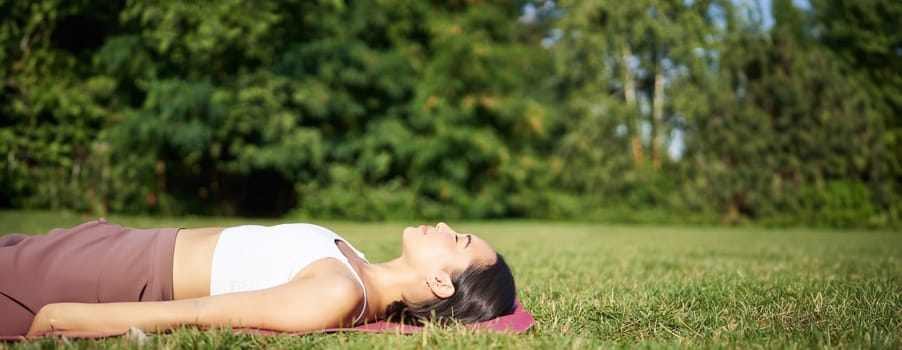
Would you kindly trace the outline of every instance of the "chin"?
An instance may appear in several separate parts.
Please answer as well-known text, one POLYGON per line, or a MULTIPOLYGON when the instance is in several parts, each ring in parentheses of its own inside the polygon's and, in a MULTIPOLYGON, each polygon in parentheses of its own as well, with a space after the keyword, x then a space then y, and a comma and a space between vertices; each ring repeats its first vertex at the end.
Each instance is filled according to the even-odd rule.
POLYGON ((415 247, 418 241, 423 235, 422 231, 416 227, 408 227, 403 230, 402 236, 402 240, 401 244, 402 256, 408 249, 408 247, 415 247))
POLYGON ((406 245, 408 240, 414 237, 420 231, 416 228, 412 227, 408 227, 403 230, 402 235, 402 246, 406 245))

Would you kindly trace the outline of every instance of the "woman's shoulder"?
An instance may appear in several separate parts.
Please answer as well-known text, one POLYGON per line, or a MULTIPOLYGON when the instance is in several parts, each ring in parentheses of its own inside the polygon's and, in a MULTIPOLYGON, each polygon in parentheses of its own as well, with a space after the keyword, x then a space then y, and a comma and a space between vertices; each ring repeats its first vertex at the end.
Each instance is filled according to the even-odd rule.
POLYGON ((366 302, 366 296, 365 287, 352 270, 344 263, 334 258, 325 258, 315 262, 296 275, 289 283, 303 291, 305 296, 327 303, 335 303, 338 308, 346 310, 348 318, 344 324, 355 323, 362 313, 363 306, 366 302))
MULTIPOLYGON (((340 263, 334 263, 332 267, 328 268, 328 272, 323 271, 307 278, 315 284, 315 288, 331 296, 336 296, 351 302, 356 302, 364 297, 364 292, 360 283, 352 276, 347 273, 347 268, 341 270, 340 263)), ((327 260, 333 259, 325 259, 324 263, 333 263, 327 260)), ((305 280, 302 277, 300 281, 305 280)))
POLYGON ((333 257, 327 257, 313 262, 305 268, 297 273, 291 280, 291 282, 310 280, 314 280, 328 285, 323 287, 335 286, 337 288, 344 288, 356 290, 361 290, 361 285, 355 272, 345 262, 333 257))

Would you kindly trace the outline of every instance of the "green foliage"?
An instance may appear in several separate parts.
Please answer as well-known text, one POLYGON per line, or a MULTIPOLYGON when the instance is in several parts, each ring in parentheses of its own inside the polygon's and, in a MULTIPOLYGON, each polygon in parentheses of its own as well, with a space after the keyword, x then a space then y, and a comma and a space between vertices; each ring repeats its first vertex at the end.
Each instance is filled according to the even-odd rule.
POLYGON ((902 187, 902 118, 902 62, 899 58, 902 47, 902 33, 898 19, 902 14, 902 2, 887 0, 853 1, 817 1, 812 2, 820 41, 833 55, 850 77, 849 84, 859 91, 872 110, 872 124, 880 141, 871 153, 879 167, 875 168, 870 176, 877 185, 871 186, 875 201, 890 221, 899 222, 902 217, 902 187))
POLYGON ((138 213, 351 218, 363 220, 533 217, 641 222, 810 223, 838 226, 894 226, 902 222, 899 132, 899 38, 895 16, 902 8, 894 1, 814 1, 810 10, 797 9, 790 1, 773 1, 776 25, 765 29, 730 1, 525 1, 429 2, 398 0, 359 2, 333 1, 104 2, 43 0, 30 2, 1 1, 0 55, 0 208, 65 208, 85 213, 138 213))
POLYGON ((829 182, 822 186, 807 186, 801 189, 801 195, 804 212, 809 215, 808 222, 814 225, 833 227, 846 227, 856 225, 861 218, 871 218, 874 214, 873 197, 868 187, 859 182, 852 182, 839 180, 829 182))
MULTIPOLYGON (((31 207, 70 207, 76 210, 101 207, 100 198, 106 189, 91 184, 92 180, 105 176, 107 168, 103 160, 106 150, 105 145, 93 142, 101 127, 107 124, 114 112, 99 102, 114 96, 115 82, 100 77, 85 79, 83 61, 85 54, 78 48, 68 46, 68 37, 60 32, 81 23, 67 19, 74 13, 93 10, 91 4, 75 3, 58 4, 55 0, 38 4, 7 2, 0 3, 0 8, 6 13, 3 17, 14 19, 1 24, 0 41, 4 42, 0 56, 0 74, 3 78, 0 96, 0 150, 5 156, 0 182, 3 187, 0 204, 31 207)), ((84 38, 84 45, 95 44, 92 38, 84 38)))
MULTIPOLYGON (((578 2, 561 2, 569 14, 560 21, 563 35, 555 50, 566 109, 568 125, 556 153, 567 165, 569 171, 562 176, 562 183, 580 193, 597 197, 588 199, 603 208, 597 217, 609 218, 608 212, 632 212, 647 214, 656 210, 692 215, 702 221, 704 209, 712 210, 710 201, 718 193, 709 193, 701 198, 693 198, 693 189, 686 191, 677 179, 692 179, 681 172, 692 159, 671 158, 666 150, 674 131, 691 132, 693 127, 711 107, 699 99, 703 94, 715 92, 713 88, 705 86, 712 71, 709 54, 723 49, 721 44, 705 39, 720 32, 716 20, 708 15, 729 5, 718 2, 578 2)), ((621 214, 615 216, 631 222, 641 215, 621 214)))
MULTIPOLYGON (((740 34, 727 42, 738 54, 721 60, 721 74, 713 84, 722 84, 709 95, 710 110, 698 116, 697 134, 689 145, 691 157, 706 160, 703 176, 710 177, 702 190, 717 191, 708 194, 727 214, 723 219, 729 222, 747 217, 765 219, 784 216, 788 213, 807 216, 810 195, 798 190, 814 186, 829 196, 834 194, 820 184, 840 181, 879 189, 880 181, 872 175, 881 167, 879 128, 874 122, 874 111, 864 95, 855 89, 823 49, 815 48, 801 49, 810 44, 805 36, 800 38, 798 16, 786 15, 793 9, 789 6, 778 20, 769 38, 756 34, 740 34)), ((863 206, 845 214, 857 213, 856 219, 828 220, 829 224, 842 226, 867 223, 873 219, 869 195, 866 201, 853 204, 863 206)))

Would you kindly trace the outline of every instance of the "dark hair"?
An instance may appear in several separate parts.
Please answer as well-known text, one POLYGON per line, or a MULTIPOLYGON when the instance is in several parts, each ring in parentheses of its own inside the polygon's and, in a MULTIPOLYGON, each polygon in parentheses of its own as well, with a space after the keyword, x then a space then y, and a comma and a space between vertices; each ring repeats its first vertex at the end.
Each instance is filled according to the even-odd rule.
POLYGON ((484 321, 512 312, 516 293, 514 279, 510 269, 501 255, 496 253, 497 259, 496 263, 488 266, 471 266, 451 278, 455 291, 451 297, 445 299, 441 298, 420 303, 414 303, 403 300, 394 302, 387 307, 385 314, 386 320, 417 325, 421 325, 427 322, 434 322, 442 324, 458 321, 466 324, 484 321))

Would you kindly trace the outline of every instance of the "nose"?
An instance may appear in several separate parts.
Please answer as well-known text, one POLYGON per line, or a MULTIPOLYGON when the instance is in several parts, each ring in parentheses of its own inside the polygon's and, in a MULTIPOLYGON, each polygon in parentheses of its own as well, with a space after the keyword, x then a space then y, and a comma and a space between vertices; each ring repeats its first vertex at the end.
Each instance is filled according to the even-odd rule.
POLYGON ((436 224, 436 228, 440 230, 445 229, 449 229, 449 227, 446 223, 442 222, 440 222, 436 224))

